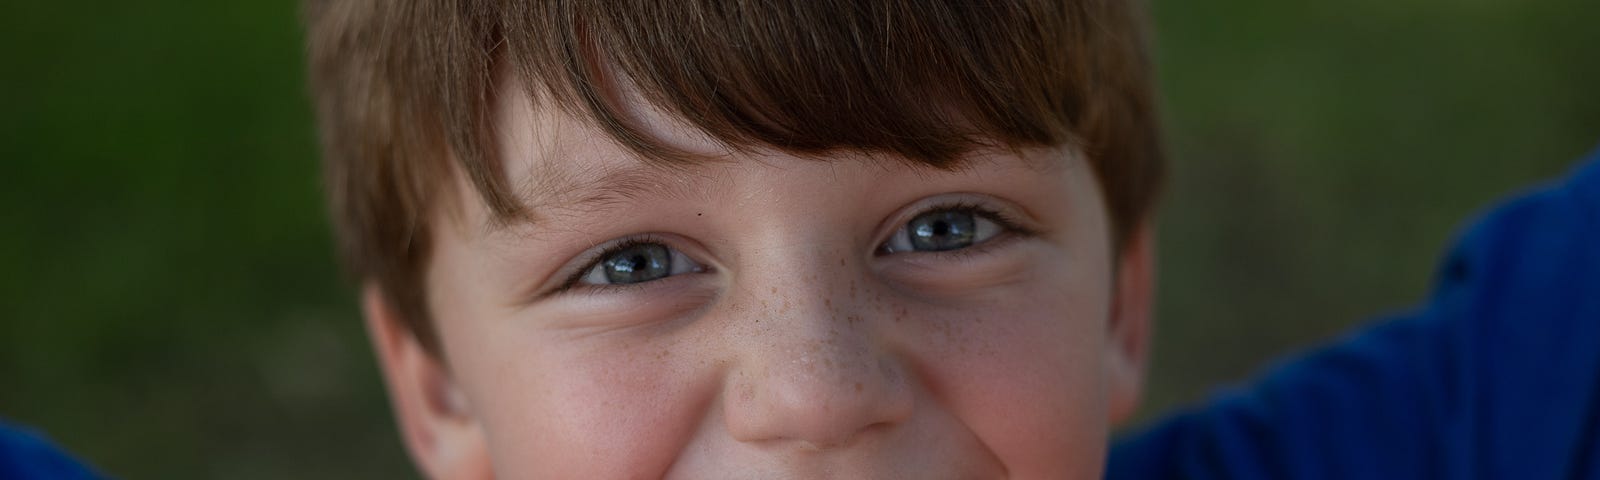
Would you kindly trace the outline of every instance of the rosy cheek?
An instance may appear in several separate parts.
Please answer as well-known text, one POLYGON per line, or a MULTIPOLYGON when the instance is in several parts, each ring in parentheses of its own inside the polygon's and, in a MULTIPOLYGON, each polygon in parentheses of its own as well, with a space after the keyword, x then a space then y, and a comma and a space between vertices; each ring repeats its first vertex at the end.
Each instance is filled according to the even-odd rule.
POLYGON ((491 436, 502 441, 493 447, 518 446, 493 452, 501 472, 527 472, 534 478, 621 478, 643 472, 666 472, 692 434, 714 387, 696 377, 690 351, 660 342, 595 342, 582 345, 547 345, 542 354, 525 355, 499 368, 506 373, 489 394, 514 401, 495 401, 495 412, 484 412, 491 436))
POLYGON ((1024 298, 1054 298, 1056 302, 998 301, 989 308, 926 315, 930 328, 921 334, 926 341, 914 356, 918 361, 917 372, 943 404, 1020 478, 1061 478, 1061 472, 1093 473, 1082 466, 1097 466, 1105 438, 1101 354, 1103 309, 1098 307, 1104 300, 1094 295, 1057 295, 1052 297, 1029 295, 1024 298))

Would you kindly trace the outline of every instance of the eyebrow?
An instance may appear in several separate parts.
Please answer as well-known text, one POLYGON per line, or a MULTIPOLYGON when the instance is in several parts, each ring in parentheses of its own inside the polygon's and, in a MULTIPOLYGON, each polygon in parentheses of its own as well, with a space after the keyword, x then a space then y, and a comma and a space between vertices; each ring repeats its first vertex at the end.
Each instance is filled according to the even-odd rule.
POLYGON ((539 224, 549 221, 553 217, 584 216, 608 213, 644 200, 683 202, 702 196, 705 191, 704 181, 715 181, 714 176, 695 171, 698 165, 680 166, 664 166, 641 163, 621 167, 592 165, 582 166, 580 161, 561 166, 541 166, 529 173, 524 181, 518 183, 514 195, 524 211, 518 218, 490 220, 503 227, 524 224, 539 224))
MULTIPOLYGON (((726 165, 711 157, 700 163, 663 165, 630 158, 626 166, 610 166, 573 159, 560 165, 538 165, 517 184, 512 194, 521 207, 520 214, 510 218, 490 218, 486 227, 489 232, 542 224, 554 217, 586 216, 609 213, 642 200, 684 202, 703 198, 716 187, 705 182, 726 182, 728 177, 707 172, 706 166, 726 165)), ((916 162, 907 162, 915 169, 928 169, 932 171, 958 172, 972 168, 982 161, 968 155, 957 158, 942 168, 916 162)), ((1041 167, 1028 161, 1030 167, 1041 167)), ((897 160, 877 159, 892 162, 897 160)))

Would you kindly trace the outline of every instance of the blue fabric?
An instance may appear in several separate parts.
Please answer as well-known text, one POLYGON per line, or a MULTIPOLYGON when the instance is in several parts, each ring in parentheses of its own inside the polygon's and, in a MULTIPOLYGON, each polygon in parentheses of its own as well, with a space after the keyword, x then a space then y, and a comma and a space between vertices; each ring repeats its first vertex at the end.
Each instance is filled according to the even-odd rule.
POLYGON ((0 480, 93 480, 102 478, 58 449, 37 433, 0 422, 0 480))
POLYGON ((1330 479, 1407 478, 1600 479, 1600 155, 1599 151, 1562 182, 1553 183, 1499 206, 1466 232, 1439 270, 1431 298, 1416 310, 1379 321, 1333 344, 1276 366, 1248 387, 1222 392, 1202 406, 1179 413, 1115 444, 1108 459, 1108 479, 1330 479))

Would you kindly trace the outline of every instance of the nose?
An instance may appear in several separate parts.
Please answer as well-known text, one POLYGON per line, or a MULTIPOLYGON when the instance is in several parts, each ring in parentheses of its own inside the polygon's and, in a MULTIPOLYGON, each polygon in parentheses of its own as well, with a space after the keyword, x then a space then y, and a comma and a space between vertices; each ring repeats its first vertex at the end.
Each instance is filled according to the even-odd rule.
POLYGON ((726 423, 733 438, 744 442, 793 445, 813 451, 845 446, 875 431, 888 431, 905 422, 912 414, 914 399, 901 365, 876 337, 872 320, 851 312, 865 310, 842 298, 835 302, 827 288, 804 288, 805 293, 790 291, 788 296, 775 289, 766 303, 785 307, 752 312, 763 317, 744 342, 738 366, 732 373, 725 396, 726 423))

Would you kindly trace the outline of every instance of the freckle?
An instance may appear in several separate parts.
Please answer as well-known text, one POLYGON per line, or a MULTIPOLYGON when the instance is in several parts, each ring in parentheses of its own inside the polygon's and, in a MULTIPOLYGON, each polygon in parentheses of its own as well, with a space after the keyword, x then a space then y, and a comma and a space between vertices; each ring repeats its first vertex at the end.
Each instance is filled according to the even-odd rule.
POLYGON ((846 259, 842 257, 840 259, 840 266, 846 266, 846 259))
POLYGON ((771 287, 771 293, 776 294, 777 292, 777 288, 775 287, 771 287))
POLYGON ((857 381, 854 385, 854 391, 858 393, 862 392, 863 388, 863 387, 862 383, 858 382, 857 381))
POLYGON ((832 307, 831 298, 829 299, 825 299, 825 305, 830 308, 832 307))

